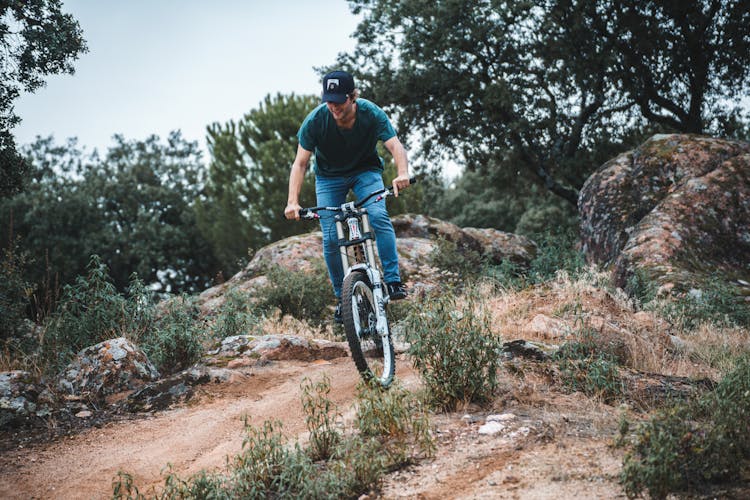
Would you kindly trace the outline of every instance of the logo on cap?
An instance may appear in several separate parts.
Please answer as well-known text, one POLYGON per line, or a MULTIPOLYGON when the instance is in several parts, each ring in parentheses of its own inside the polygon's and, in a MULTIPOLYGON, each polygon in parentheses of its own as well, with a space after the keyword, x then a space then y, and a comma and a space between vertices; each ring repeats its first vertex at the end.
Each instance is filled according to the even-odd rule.
POLYGON ((327 90, 330 91, 337 91, 340 84, 338 79, 329 79, 327 83, 327 90))

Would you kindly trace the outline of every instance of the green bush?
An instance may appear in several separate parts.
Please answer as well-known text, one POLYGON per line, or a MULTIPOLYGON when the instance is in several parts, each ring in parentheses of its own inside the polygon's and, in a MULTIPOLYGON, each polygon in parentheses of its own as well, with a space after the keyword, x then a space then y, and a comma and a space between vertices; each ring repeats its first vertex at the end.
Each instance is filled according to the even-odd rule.
POLYGON ((211 324, 210 331, 211 337, 217 339, 222 339, 233 336, 246 334, 261 333, 262 317, 258 312, 256 307, 251 303, 249 295, 233 289, 226 294, 226 299, 224 303, 220 308, 215 318, 211 324))
POLYGON ((738 295, 736 290, 721 277, 716 276, 703 282, 700 286, 700 290, 693 293, 688 293, 678 298, 665 301, 653 302, 650 307, 658 312, 673 324, 684 330, 696 329, 700 324, 711 323, 720 326, 736 326, 750 329, 750 309, 742 296, 738 295))
POLYGON ((579 276, 586 266, 584 256, 577 248, 577 233, 571 228, 561 228, 559 229, 535 234, 530 237, 537 243, 537 253, 528 266, 524 267, 506 260, 499 265, 484 267, 482 274, 507 289, 518 290, 534 284, 540 284, 554 278, 559 271, 564 271, 573 277, 579 276))
POLYGON ((612 402, 622 397, 624 393, 624 385, 619 374, 619 365, 624 361, 617 351, 617 346, 604 344, 598 337, 598 332, 584 325, 579 325, 576 340, 563 344, 554 357, 560 370, 561 379, 564 385, 575 391, 581 391, 588 395, 600 397, 606 402, 612 402))
POLYGON ((327 271, 322 263, 315 266, 311 272, 296 272, 277 266, 272 267, 266 275, 268 283, 257 291, 258 308, 263 311, 275 308, 281 309, 282 314, 288 314, 300 320, 305 320, 318 325, 330 320, 330 311, 329 306, 334 302, 334 296, 327 271))
POLYGON ((461 304, 455 296, 447 294, 442 296, 429 298, 403 322, 407 340, 411 343, 409 353, 416 368, 425 382, 431 404, 438 408, 450 411, 462 404, 472 402, 485 403, 493 396, 497 383, 497 373, 501 341, 490 332, 491 319, 484 306, 471 296, 464 297, 465 303, 461 304))
POLYGON ((562 228, 535 235, 531 238, 537 243, 537 254, 530 264, 528 272, 529 280, 533 283, 542 283, 554 277, 559 270, 567 271, 572 277, 577 275, 586 267, 584 256, 577 247, 578 235, 576 230, 562 228))
POLYGON ((163 375, 174 373, 188 367, 199 360, 203 351, 203 341, 205 337, 205 325, 200 319, 200 312, 193 298, 184 295, 171 299, 167 304, 166 310, 155 320, 152 328, 140 338, 139 344, 150 360, 163 375))
POLYGON ((695 401, 684 403, 660 412, 637 429, 633 441, 625 445, 629 448, 624 459, 621 480, 629 497, 639 496, 646 489, 653 498, 665 498, 667 494, 704 488, 710 484, 737 480, 750 469, 750 355, 739 359, 735 368, 723 378, 714 390, 695 401))
POLYGON ((484 260, 479 252, 470 248, 465 247, 444 238, 437 238, 436 245, 428 257, 428 262, 433 266, 448 273, 448 281, 451 285, 465 287, 467 283, 473 281, 482 273, 484 266, 484 260))
POLYGON ((43 356, 46 364, 51 368, 55 368, 66 362, 72 354, 88 346, 96 344, 105 340, 122 336, 126 332, 130 319, 127 314, 127 300, 117 292, 109 276, 106 265, 101 262, 98 256, 92 256, 88 264, 87 275, 77 277, 74 284, 65 286, 60 301, 56 310, 47 321, 42 342, 43 356))
POLYGON ((328 397, 330 390, 330 380, 326 377, 314 384, 310 379, 304 378, 302 385, 302 403, 306 416, 306 424, 310 435, 308 449, 308 453, 313 460, 324 460, 333 456, 337 447, 342 440, 342 436, 337 428, 336 421, 338 414, 337 408, 328 397))
POLYGON ((0 260, 0 319, 0 341, 6 341, 12 339, 16 339, 28 330, 25 324, 26 312, 33 289, 29 283, 23 278, 25 268, 27 264, 27 256, 19 251, 15 245, 11 248, 3 250, 0 260))

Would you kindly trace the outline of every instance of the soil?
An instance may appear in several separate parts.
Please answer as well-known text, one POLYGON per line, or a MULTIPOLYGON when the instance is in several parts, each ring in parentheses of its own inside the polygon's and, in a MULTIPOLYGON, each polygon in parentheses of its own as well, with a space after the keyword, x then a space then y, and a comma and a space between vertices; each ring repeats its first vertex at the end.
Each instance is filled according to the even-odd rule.
MULTIPOLYGON (((332 380, 330 397, 344 413, 352 405, 359 377, 350 359, 344 358, 327 362, 276 362, 262 367, 240 368, 228 382, 204 385, 187 404, 158 413, 106 423, 48 441, 19 445, 0 454, 0 498, 57 498, 112 498, 112 483, 119 471, 129 472, 142 493, 155 493, 162 484, 167 467, 183 478, 202 470, 220 470, 242 447, 244 417, 256 425, 268 419, 279 419, 287 436, 304 440, 306 431, 300 399, 300 384, 306 376, 316 380, 325 373, 332 380)), ((469 408, 432 417, 438 448, 435 456, 386 476, 379 491, 369 494, 370 498, 614 498, 625 497, 616 479, 621 466, 621 451, 611 446, 618 410, 575 394, 544 392, 528 380, 522 383, 508 379, 502 396, 492 408, 469 408), (489 413, 510 417, 506 432, 486 436, 479 432, 489 413)), ((403 355, 399 356, 397 376, 405 386, 415 388, 421 383, 403 355)))

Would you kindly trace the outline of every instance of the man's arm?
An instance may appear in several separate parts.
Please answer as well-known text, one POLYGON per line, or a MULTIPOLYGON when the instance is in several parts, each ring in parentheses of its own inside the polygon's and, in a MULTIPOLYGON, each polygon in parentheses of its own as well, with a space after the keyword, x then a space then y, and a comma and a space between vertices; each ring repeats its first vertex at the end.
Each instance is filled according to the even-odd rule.
POLYGON ((288 201, 284 212, 286 219, 292 219, 299 220, 299 211, 302 207, 299 204, 299 196, 312 152, 305 149, 298 145, 296 156, 291 168, 289 183, 288 201))
POLYGON ((396 135, 390 139, 384 142, 384 146, 392 155, 397 168, 397 176, 392 183, 394 196, 399 196, 399 190, 404 189, 410 185, 409 181, 408 164, 407 154, 405 149, 396 135))

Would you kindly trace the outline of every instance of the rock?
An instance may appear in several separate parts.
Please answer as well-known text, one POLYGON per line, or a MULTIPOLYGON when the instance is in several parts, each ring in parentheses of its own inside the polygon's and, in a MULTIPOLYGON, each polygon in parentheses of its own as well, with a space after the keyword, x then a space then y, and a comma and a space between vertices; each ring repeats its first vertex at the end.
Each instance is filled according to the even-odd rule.
POLYGON ((126 390, 135 390, 154 380, 159 379, 159 373, 148 359, 143 351, 125 338, 122 337, 105 341, 80 351, 57 379, 56 387, 63 393, 97 399, 126 390))
POLYGON ((729 283, 738 283, 739 278, 748 282, 747 256, 750 252, 750 144, 741 142, 690 135, 667 135, 653 137, 634 150, 623 154, 605 164, 587 180, 580 193, 579 204, 583 248, 588 260, 610 268, 617 285, 624 286, 635 273, 660 287, 660 292, 667 294, 684 293, 693 288, 699 289, 702 282, 717 275, 729 283))
POLYGON ((461 228, 453 224, 434 218, 421 215, 407 214, 393 217, 393 225, 400 245, 400 239, 419 238, 425 240, 445 239, 454 243, 461 249, 474 250, 494 264, 499 264, 503 261, 507 260, 522 266, 527 266, 535 256, 537 251, 536 244, 526 237, 489 228, 461 228))
POLYGON ((258 250, 244 269, 233 276, 226 282, 208 289, 200 294, 198 300, 202 311, 206 314, 212 313, 223 305, 226 292, 231 289, 252 294, 253 291, 267 283, 265 273, 273 266, 279 266, 294 271, 308 271, 314 268, 316 263, 323 264, 322 241, 322 235, 320 231, 293 236, 268 245, 258 250))
POLYGON ((15 371, 0 372, 0 427, 12 426, 24 423, 34 417, 42 417, 50 414, 49 401, 39 396, 45 392, 41 386, 35 383, 30 373, 26 371, 14 370, 15 371))
POLYGON ((200 365, 196 365, 169 377, 149 384, 142 388, 128 395, 123 404, 126 410, 133 412, 156 411, 167 409, 175 404, 185 402, 193 396, 195 386, 213 382, 213 383, 226 382, 240 377, 244 378, 244 375, 238 375, 230 370, 211 368, 200 365))
POLYGON ((565 337, 570 330, 570 328, 564 321, 547 316, 543 314, 537 314, 531 321, 522 327, 521 332, 528 335, 538 335, 548 339, 560 339, 565 337))
POLYGON ((544 344, 540 342, 536 342, 520 339, 508 342, 505 342, 502 347, 502 351, 503 355, 511 359, 517 357, 539 361, 544 361, 549 359, 559 350, 558 346, 544 344))
POLYGON ((327 360, 348 356, 348 345, 343 342, 335 342, 318 339, 314 340, 292 335, 267 335, 258 337, 247 335, 239 335, 225 338, 219 348, 212 352, 212 358, 208 360, 209 364, 220 364, 227 363, 227 367, 237 367, 254 365, 260 362, 284 360, 309 361, 322 359, 327 360))
POLYGON ((504 431, 506 427, 502 422, 496 421, 489 421, 481 426, 477 432, 481 435, 494 435, 504 431))

